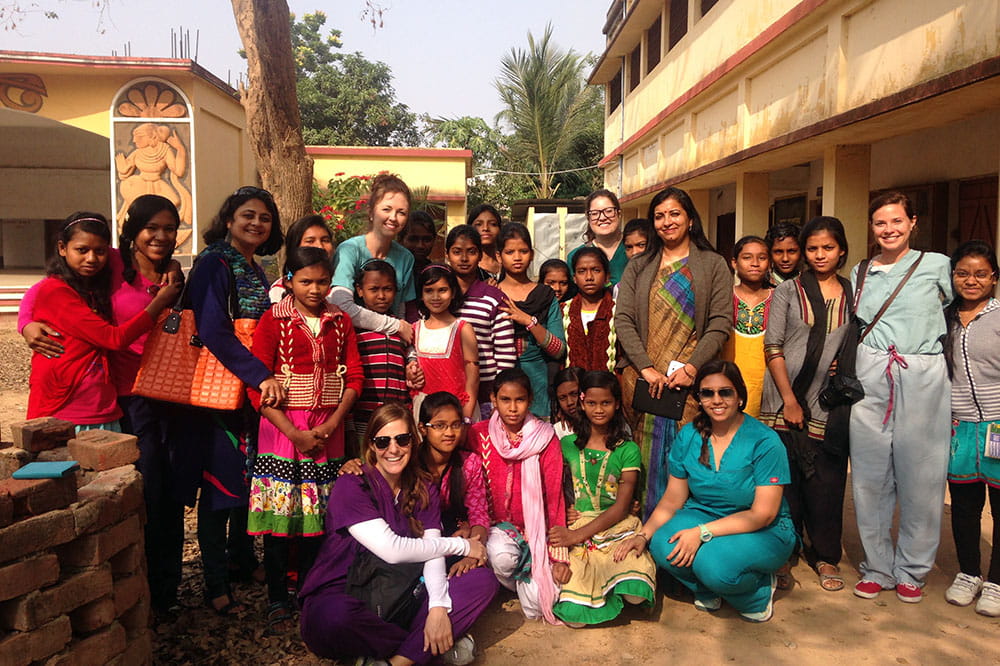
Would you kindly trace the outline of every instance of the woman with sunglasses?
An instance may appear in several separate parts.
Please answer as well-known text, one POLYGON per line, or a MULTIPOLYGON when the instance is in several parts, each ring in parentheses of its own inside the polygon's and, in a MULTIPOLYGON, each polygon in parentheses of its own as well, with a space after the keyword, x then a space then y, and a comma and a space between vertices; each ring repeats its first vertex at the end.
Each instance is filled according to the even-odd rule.
MULTIPOLYGON (((176 468, 174 486, 179 499, 192 507, 198 495, 198 538, 204 572, 206 604, 217 613, 224 616, 244 609, 232 596, 230 578, 264 580, 264 573, 254 553, 252 537, 247 535, 249 489, 246 471, 248 443, 255 441, 259 418, 248 403, 234 411, 177 408, 171 435, 172 457, 176 468)), ((270 193, 257 187, 242 187, 226 199, 204 238, 207 246, 199 255, 189 277, 188 294, 201 341, 232 374, 260 392, 260 404, 276 408, 285 398, 284 388, 262 361, 255 357, 236 335, 235 319, 258 320, 271 307, 266 276, 254 257, 276 254, 283 242, 278 210, 270 193)))
POLYGON ((334 485, 329 502, 338 509, 326 514, 326 539, 302 589, 301 629, 304 642, 314 653, 325 658, 372 657, 396 664, 428 663, 441 654, 447 663, 469 663, 473 659, 469 646, 455 643, 455 636, 463 636, 489 604, 498 586, 489 569, 475 568, 462 575, 447 579, 445 556, 470 557, 480 564, 486 561, 485 545, 477 538, 442 537, 441 503, 439 490, 418 461, 422 454, 419 435, 410 410, 396 403, 386 403, 374 412, 367 427, 368 441, 363 454, 365 462, 360 476, 345 475, 334 485), (417 593, 421 603, 414 617, 398 619, 399 625, 385 620, 346 590, 352 567, 365 551, 387 564, 421 563, 425 589, 417 593))
POLYGON ((693 385, 700 409, 692 422, 682 428, 670 452, 670 476, 665 493, 639 532, 616 549, 615 560, 620 561, 633 550, 639 552, 648 547, 656 564, 670 573, 694 593, 694 606, 701 611, 717 611, 725 599, 749 622, 765 622, 772 617, 776 572, 788 558, 798 540, 782 490, 791 477, 784 445, 773 430, 743 412, 748 394, 738 368, 733 362, 713 360, 700 367, 693 385))
POLYGON ((628 258, 623 240, 621 213, 619 201, 614 193, 606 189, 600 189, 591 193, 587 198, 585 203, 588 226, 584 234, 585 243, 571 251, 565 261, 572 266, 574 256, 581 247, 596 247, 604 253, 610 263, 609 285, 617 285, 628 262, 628 258))

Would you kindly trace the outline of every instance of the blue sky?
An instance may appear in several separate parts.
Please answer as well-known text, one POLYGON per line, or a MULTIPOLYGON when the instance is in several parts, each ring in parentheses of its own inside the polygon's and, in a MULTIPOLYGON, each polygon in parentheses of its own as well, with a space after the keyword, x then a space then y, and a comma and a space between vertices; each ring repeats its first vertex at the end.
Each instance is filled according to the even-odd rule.
MULTIPOLYGON (((448 117, 476 115, 491 121, 500 108, 493 82, 499 72, 499 59, 514 46, 525 47, 528 30, 540 36, 547 22, 553 23, 555 43, 582 53, 600 51, 605 41, 601 31, 610 0, 581 0, 571 3, 548 0, 505 0, 497 3, 478 0, 385 0, 384 28, 375 31, 360 18, 364 0, 289 0, 291 11, 300 15, 320 9, 328 15, 327 26, 342 30, 343 51, 361 51, 368 59, 384 61, 392 68, 397 98, 415 112, 448 117)), ((193 51, 196 30, 200 30, 198 62, 223 80, 236 79, 244 64, 236 53, 240 46, 230 3, 223 0, 173 0, 169 2, 144 0, 111 0, 103 25, 105 33, 98 33, 99 16, 89 0, 34 0, 43 9, 54 9, 60 20, 47 20, 38 13, 30 14, 14 32, 0 32, 0 49, 106 55, 117 49, 121 56, 125 42, 131 42, 131 55, 170 57, 170 28, 188 28, 193 51)))

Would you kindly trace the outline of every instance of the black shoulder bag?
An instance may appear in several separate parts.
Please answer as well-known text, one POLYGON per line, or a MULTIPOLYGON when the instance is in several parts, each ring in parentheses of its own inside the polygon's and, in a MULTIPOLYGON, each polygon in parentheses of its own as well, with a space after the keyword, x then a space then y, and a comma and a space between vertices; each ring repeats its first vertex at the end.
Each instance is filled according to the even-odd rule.
MULTIPOLYGON (((345 592, 363 602, 372 611, 382 619, 407 630, 420 608, 424 586, 422 578, 423 563, 405 563, 391 564, 378 557, 366 548, 362 548, 348 569, 345 592)), ((367 493, 376 501, 367 480, 362 477, 362 484, 367 493)))

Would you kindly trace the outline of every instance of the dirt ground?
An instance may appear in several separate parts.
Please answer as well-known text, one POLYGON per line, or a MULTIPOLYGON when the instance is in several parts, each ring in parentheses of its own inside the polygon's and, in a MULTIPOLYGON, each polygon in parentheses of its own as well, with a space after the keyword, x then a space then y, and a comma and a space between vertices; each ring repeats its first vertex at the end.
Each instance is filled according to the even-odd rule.
MULTIPOLYGON (((691 663, 798 664, 948 664, 961 663, 1000 664, 1000 620, 977 615, 972 607, 960 608, 947 604, 942 595, 958 568, 950 528, 950 507, 946 507, 937 564, 929 577, 924 602, 904 605, 889 591, 873 601, 857 599, 849 591, 856 579, 854 567, 862 557, 849 495, 845 512, 845 558, 842 564, 849 586, 837 594, 822 591, 813 572, 802 562, 794 570, 795 588, 777 595, 773 620, 763 624, 746 623, 728 606, 713 615, 696 611, 689 595, 664 580, 664 591, 652 613, 630 608, 613 625, 577 630, 524 620, 515 597, 503 592, 472 630, 477 643, 478 664, 569 664, 582 665, 691 663)), ((265 637, 262 613, 266 603, 263 587, 246 583, 236 587, 237 594, 250 608, 237 619, 220 619, 201 606, 200 570, 193 513, 189 511, 186 522, 182 600, 185 609, 174 622, 156 625, 155 659, 158 664, 331 664, 310 655, 296 635, 265 637)), ((27 397, 27 354, 10 321, 0 321, 0 425, 23 418, 27 397)), ((982 550, 989 553, 992 524, 987 517, 983 524, 982 550)), ((3 439, 9 439, 9 431, 3 425, 3 439)))

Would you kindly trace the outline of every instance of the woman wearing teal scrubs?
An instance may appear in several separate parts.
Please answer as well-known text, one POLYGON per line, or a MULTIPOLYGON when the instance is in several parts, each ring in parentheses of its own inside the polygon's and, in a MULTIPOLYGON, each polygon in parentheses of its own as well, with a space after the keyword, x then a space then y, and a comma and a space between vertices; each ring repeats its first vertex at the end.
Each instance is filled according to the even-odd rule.
POLYGON ((670 452, 670 476, 665 493, 641 530, 617 549, 616 560, 648 546, 655 562, 693 592, 697 610, 718 611, 724 598, 748 621, 763 622, 771 619, 776 572, 789 557, 797 540, 782 488, 791 480, 785 449, 775 432, 743 412, 747 397, 745 384, 735 363, 713 360, 700 367, 693 387, 699 403, 699 414, 681 430, 670 452))

